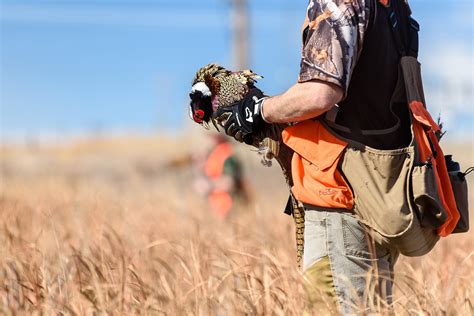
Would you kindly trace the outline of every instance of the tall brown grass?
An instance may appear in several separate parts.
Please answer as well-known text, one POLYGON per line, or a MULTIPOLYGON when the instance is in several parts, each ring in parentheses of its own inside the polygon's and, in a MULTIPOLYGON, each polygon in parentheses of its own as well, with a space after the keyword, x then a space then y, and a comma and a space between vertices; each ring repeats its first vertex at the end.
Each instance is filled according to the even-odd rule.
MULTIPOLYGON (((184 157, 195 141, 158 138, 142 138, 90 140, 57 146, 3 146, 0 163, 2 168, 0 206, 0 314, 125 314, 210 315, 261 314, 298 315, 303 313, 305 299, 302 276, 296 266, 294 231, 292 219, 280 212, 286 201, 286 189, 277 168, 266 169, 258 164, 258 157, 243 148, 241 152, 254 192, 253 204, 235 210, 227 220, 219 221, 209 212, 203 199, 194 193, 190 184, 192 174, 184 160, 172 157, 184 157)), ((421 258, 401 258, 396 268, 394 309, 397 314, 436 315, 468 315, 474 313, 474 274, 473 231, 443 239, 429 255, 421 258)), ((465 165, 473 162, 472 151, 466 153, 465 146, 451 149, 465 165)))

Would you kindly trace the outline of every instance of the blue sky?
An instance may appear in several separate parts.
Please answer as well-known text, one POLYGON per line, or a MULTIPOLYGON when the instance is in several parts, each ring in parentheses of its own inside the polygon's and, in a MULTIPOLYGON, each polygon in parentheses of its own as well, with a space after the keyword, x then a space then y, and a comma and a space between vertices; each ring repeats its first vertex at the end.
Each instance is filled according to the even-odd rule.
MULTIPOLYGON (((218 62, 228 67, 232 66, 229 0, 122 1, 118 0, 54 1, 33 0, 27 1, 0 0, 1 43, 0 112, 2 137, 42 134, 67 134, 133 130, 147 132, 158 130, 180 131, 189 121, 186 108, 191 77, 199 67, 210 62, 218 62)), ((428 104, 434 114, 442 113, 451 137, 473 137, 474 112, 473 107, 473 55, 474 51, 473 4, 471 0, 411 0, 411 6, 422 27, 420 59, 423 67, 428 104)), ((251 68, 265 77, 258 86, 268 94, 280 93, 296 81, 299 66, 300 40, 299 28, 304 17, 307 0, 251 0, 251 68)))

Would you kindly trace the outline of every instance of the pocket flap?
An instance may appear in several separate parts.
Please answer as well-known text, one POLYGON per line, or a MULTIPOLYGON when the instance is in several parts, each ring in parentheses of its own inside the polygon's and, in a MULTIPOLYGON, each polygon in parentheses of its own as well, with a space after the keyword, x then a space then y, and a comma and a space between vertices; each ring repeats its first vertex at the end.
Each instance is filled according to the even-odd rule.
POLYGON ((332 166, 341 154, 347 145, 347 142, 343 141, 332 134, 318 121, 308 120, 286 128, 282 133, 282 138, 284 143, 305 159, 317 166, 320 170, 324 170, 332 166))
POLYGON ((423 125, 428 128, 430 128, 435 132, 439 132, 440 128, 437 123, 435 123, 431 116, 422 103, 418 101, 412 101, 409 105, 411 111, 413 116, 416 120, 417 121, 423 125))

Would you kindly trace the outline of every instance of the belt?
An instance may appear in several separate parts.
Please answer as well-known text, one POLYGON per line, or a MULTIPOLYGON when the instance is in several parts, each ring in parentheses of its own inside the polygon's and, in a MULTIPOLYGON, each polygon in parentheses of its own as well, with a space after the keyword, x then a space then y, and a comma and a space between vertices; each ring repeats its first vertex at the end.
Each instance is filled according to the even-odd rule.
POLYGON ((330 208, 318 206, 303 202, 302 204, 303 204, 305 211, 324 211, 328 212, 347 213, 353 213, 353 211, 348 209, 340 208, 330 208))

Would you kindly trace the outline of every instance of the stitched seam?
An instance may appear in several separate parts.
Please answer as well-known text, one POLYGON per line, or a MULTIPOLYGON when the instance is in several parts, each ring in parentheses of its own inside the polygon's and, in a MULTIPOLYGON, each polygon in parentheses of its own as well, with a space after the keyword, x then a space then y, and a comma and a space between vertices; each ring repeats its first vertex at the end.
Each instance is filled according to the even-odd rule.
POLYGON ((364 241, 364 237, 359 238, 359 237, 353 228, 349 223, 349 222, 342 217, 342 222, 344 226, 343 227, 344 230, 344 227, 347 227, 348 231, 349 229, 350 231, 357 240, 361 242, 364 241))
POLYGON ((301 267, 302 271, 304 271, 308 269, 327 255, 328 251, 327 242, 327 228, 326 224, 327 220, 327 214, 322 218, 316 220, 307 218, 306 213, 305 211, 304 213, 304 226, 305 224, 303 231, 303 249, 301 261, 301 267), (308 267, 305 267, 304 257, 305 249, 307 249, 307 247, 305 247, 305 242, 309 239, 305 237, 307 232, 308 233, 306 225, 308 223, 312 224, 319 223, 323 223, 324 225, 324 236, 326 247, 325 252, 326 254, 320 258, 315 260, 315 261, 308 265, 308 267))
MULTIPOLYGON (((360 251, 355 249, 351 249, 348 238, 353 237, 348 235, 350 234, 348 233, 352 234, 354 239, 362 243, 367 241, 364 241, 364 236, 361 238, 359 238, 350 223, 341 216, 341 227, 343 234, 344 255, 348 257, 352 257, 365 260, 370 260, 372 259, 368 257, 366 253, 360 251)), ((367 249, 367 252, 369 252, 369 249, 367 249)))
MULTIPOLYGON (((335 273, 332 262, 333 262, 333 256, 330 248, 329 247, 330 242, 328 236, 328 229, 329 231, 331 225, 330 224, 328 220, 326 222, 326 247, 329 260, 329 264, 331 271, 331 281, 332 285, 335 295, 335 301, 340 312, 344 311, 343 310, 342 308, 343 304, 342 296, 342 291, 336 287, 334 280, 335 273)), ((326 214, 326 219, 327 217, 327 212, 326 214)))

